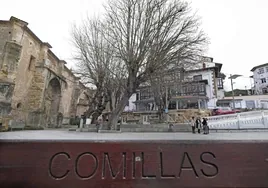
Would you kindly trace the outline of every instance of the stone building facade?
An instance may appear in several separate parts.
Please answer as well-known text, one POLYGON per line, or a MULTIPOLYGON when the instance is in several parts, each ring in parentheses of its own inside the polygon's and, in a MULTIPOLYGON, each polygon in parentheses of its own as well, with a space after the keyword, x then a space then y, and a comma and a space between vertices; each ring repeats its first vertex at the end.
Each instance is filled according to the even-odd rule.
POLYGON ((57 126, 59 117, 61 116, 66 119, 83 114, 87 110, 89 91, 79 80, 66 66, 66 62, 58 58, 51 50, 51 46, 48 42, 43 42, 28 28, 28 23, 12 16, 8 21, 0 21, 0 69, 7 75, 1 74, 5 79, 0 79, 0 91, 2 98, 6 96, 7 90, 10 92, 12 89, 12 96, 10 101, 3 101, 10 104, 11 111, 2 109, 0 114, 10 113, 14 119, 24 120, 27 124, 41 126, 57 126), (9 80, 8 84, 2 80, 9 80))

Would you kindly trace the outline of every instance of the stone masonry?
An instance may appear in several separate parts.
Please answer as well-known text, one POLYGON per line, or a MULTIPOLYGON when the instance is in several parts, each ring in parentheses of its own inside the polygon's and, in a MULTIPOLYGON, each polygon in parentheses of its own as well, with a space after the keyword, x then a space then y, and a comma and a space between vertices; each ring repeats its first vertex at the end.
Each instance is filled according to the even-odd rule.
MULTIPOLYGON (((80 100, 88 97, 89 91, 70 70, 66 67, 66 63, 64 60, 60 60, 51 50, 51 46, 49 43, 43 42, 28 28, 28 23, 12 16, 9 21, 0 21, 0 70, 7 66, 7 78, 15 85, 11 101, 11 112, 12 118, 24 121, 28 125, 57 127, 58 118, 57 120, 58 115, 62 115, 65 120, 75 116, 80 115, 87 110, 87 100, 80 100)), ((1 85, 1 78, 0 80, 0 87, 1 85)))

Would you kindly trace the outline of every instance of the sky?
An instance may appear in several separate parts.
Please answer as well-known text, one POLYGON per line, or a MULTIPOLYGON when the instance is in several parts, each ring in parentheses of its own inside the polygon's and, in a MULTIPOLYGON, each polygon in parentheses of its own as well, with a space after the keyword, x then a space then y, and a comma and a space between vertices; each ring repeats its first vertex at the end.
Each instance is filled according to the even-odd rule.
MULTIPOLYGON (((222 72, 228 76, 231 74, 239 74, 243 76, 235 80, 234 89, 238 88, 241 89, 250 88, 252 82, 249 77, 252 73, 250 71, 254 66, 268 62, 267 43, 268 45, 268 25, 267 23, 268 13, 267 9, 268 5, 268 0, 185 0, 191 3, 194 11, 197 11, 197 15, 201 17, 203 29, 210 39, 209 49, 205 55, 213 57, 215 62, 223 64, 222 72)), ((71 39, 71 28, 74 23, 79 24, 86 15, 93 16, 97 15, 103 11, 102 6, 105 0, 48 0, 44 1, 28 0, 10 0, 1 2, 0 13, 0 20, 8 20, 12 15, 29 23, 28 27, 44 42, 48 42, 53 46, 52 50, 59 58, 67 61, 69 67, 74 67, 73 54, 73 49, 71 39)), ((230 80, 225 79, 225 89, 230 91, 230 80)))

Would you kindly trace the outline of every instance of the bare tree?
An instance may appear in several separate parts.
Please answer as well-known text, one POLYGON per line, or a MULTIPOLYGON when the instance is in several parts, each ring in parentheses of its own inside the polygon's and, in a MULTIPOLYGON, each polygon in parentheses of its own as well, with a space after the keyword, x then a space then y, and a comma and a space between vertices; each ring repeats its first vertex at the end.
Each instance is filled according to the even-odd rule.
POLYGON ((75 71, 76 74, 80 76, 84 84, 88 84, 94 87, 95 91, 94 93, 88 102, 90 107, 87 113, 87 116, 92 116, 92 123, 95 123, 96 119, 100 116, 105 109, 107 105, 111 100, 111 92, 113 92, 112 78, 118 75, 111 75, 115 73, 109 71, 116 71, 113 63, 114 59, 113 52, 114 54, 113 48, 110 48, 110 43, 109 45, 104 37, 104 28, 100 20, 96 19, 88 19, 84 20, 84 21, 80 27, 74 26, 72 34, 74 44, 76 48, 76 52, 77 68, 75 71))
POLYGON ((89 100, 89 108, 86 115, 88 116, 92 116, 92 123, 95 123, 97 119, 108 106, 110 111, 116 108, 122 96, 122 92, 125 87, 126 79, 126 72, 124 66, 123 61, 116 56, 115 50, 111 44, 107 41, 111 41, 109 35, 109 27, 104 26, 103 22, 99 19, 95 19, 87 18, 79 27, 74 25, 72 34, 73 38, 73 42, 75 46, 76 50, 76 54, 75 59, 77 60, 77 64, 75 74, 81 77, 81 80, 84 84, 92 86, 95 90, 89 100))
POLYGON ((161 73, 169 64, 175 60, 182 62, 192 61, 202 53, 207 43, 207 39, 203 32, 199 29, 199 19, 192 13, 188 4, 179 0, 174 1, 170 0, 110 0, 106 7, 106 14, 105 18, 106 26, 109 27, 109 37, 107 41, 115 50, 115 54, 123 65, 126 78, 126 83, 123 90, 123 94, 117 106, 112 112, 109 124, 115 128, 119 116, 127 103, 130 96, 134 93, 141 83, 149 80, 151 75, 161 73))

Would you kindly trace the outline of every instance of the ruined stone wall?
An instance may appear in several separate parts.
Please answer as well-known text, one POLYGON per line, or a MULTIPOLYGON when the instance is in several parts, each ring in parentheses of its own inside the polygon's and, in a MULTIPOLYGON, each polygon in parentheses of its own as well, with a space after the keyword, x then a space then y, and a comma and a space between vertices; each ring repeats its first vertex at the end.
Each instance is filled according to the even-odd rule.
POLYGON ((67 69, 67 67, 66 67, 62 70, 62 74, 66 79, 66 83, 64 87, 65 87, 62 93, 61 104, 62 104, 63 116, 66 117, 75 116, 73 115, 75 114, 71 113, 71 109, 73 104, 73 98, 72 98, 76 82, 74 77, 67 69))
MULTIPOLYGON (((59 80, 60 96, 59 110, 57 111, 62 113, 64 117, 69 117, 74 116, 78 113, 83 113, 85 107, 77 108, 78 98, 85 89, 85 85, 81 84, 71 71, 65 66, 65 62, 61 60, 50 50, 51 46, 47 43, 44 43, 27 27, 28 23, 13 17, 8 21, 0 21, 0 66, 3 64, 7 64, 8 68, 8 79, 12 80, 15 84, 12 99, 12 114, 14 119, 21 119, 27 121, 27 124, 36 125, 45 125, 47 119, 49 119, 45 109, 49 102, 46 97, 46 93, 50 82, 53 78, 57 78, 59 80)), ((53 102, 50 101, 50 107, 53 102)))
POLYGON ((3 21, 1 22, 0 20, 0 70, 1 68, 3 63, 4 49, 5 46, 7 41, 9 41, 11 37, 11 33, 12 29, 11 24, 8 22, 3 21))
POLYGON ((89 99, 88 95, 84 89, 82 89, 82 92, 79 97, 77 106, 76 115, 79 116, 83 115, 85 111, 86 112, 87 111, 89 107, 88 102, 89 104, 89 99))
POLYGON ((42 90, 42 86, 44 79, 41 70, 37 70, 35 66, 36 66, 37 62, 42 61, 40 58, 41 49, 41 45, 39 41, 32 37, 30 33, 24 30, 24 28, 17 24, 14 24, 13 29, 12 40, 17 43, 18 43, 22 46, 22 50, 16 71, 13 73, 16 75, 15 84, 14 94, 12 100, 12 106, 15 111, 18 110, 23 111, 23 115, 25 119, 28 119, 27 114, 31 111, 37 110, 39 107, 41 98, 42 90), (20 109, 18 109, 18 104, 20 104, 20 109))

